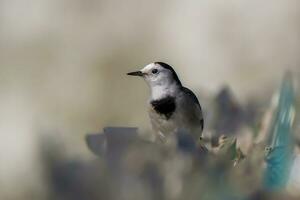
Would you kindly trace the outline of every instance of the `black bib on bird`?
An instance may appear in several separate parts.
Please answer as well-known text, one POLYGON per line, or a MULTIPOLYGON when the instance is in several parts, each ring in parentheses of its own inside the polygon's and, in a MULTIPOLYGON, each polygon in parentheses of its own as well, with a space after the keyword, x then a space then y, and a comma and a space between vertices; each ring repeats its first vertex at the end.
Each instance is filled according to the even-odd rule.
POLYGON ((154 100, 150 102, 154 109, 157 113, 163 115, 168 119, 171 117, 174 112, 176 108, 175 99, 175 97, 168 96, 158 100, 154 100))

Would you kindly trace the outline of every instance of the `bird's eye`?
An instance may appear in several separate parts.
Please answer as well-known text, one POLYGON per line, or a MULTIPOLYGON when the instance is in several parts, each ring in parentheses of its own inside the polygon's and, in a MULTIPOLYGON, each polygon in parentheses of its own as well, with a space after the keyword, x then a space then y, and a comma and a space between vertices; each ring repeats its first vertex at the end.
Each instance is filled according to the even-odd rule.
POLYGON ((153 69, 152 72, 152 74, 157 74, 158 72, 158 70, 157 69, 153 69))

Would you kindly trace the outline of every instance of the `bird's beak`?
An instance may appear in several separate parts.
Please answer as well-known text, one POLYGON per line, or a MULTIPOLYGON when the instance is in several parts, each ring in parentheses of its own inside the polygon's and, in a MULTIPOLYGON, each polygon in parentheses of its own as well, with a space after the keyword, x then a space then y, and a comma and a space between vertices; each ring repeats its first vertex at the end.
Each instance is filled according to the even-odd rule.
POLYGON ((127 75, 136 76, 143 76, 144 74, 140 71, 137 71, 133 72, 127 73, 127 75))

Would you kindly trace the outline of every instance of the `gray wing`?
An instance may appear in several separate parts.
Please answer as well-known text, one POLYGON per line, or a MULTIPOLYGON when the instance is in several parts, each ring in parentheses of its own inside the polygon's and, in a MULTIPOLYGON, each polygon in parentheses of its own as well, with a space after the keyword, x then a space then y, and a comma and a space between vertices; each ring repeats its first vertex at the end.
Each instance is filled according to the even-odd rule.
POLYGON ((201 110, 201 106, 198 100, 198 99, 194 93, 189 89, 185 87, 183 87, 183 89, 184 93, 190 96, 196 104, 198 104, 201 110))
MULTIPOLYGON (((199 113, 196 111, 191 113, 195 113, 193 114, 197 115, 197 112, 199 116, 190 116, 193 117, 194 120, 195 118, 199 120, 200 126, 201 126, 203 131, 204 126, 204 121, 202 113, 202 109, 197 97, 196 96, 191 90, 185 87, 182 87, 183 91, 190 101, 192 103, 196 104, 199 110, 199 113)), ((196 107, 195 109, 197 109, 196 107)))

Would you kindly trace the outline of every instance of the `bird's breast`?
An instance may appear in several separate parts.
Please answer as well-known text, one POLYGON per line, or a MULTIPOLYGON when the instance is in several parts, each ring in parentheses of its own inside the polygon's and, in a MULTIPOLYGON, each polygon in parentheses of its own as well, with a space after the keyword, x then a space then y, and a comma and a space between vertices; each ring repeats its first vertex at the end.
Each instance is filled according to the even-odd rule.
POLYGON ((174 132, 176 129, 177 125, 174 120, 176 113, 175 111, 170 117, 169 115, 167 116, 163 114, 158 113, 151 104, 149 107, 149 116, 151 121, 152 127, 158 133, 162 134, 165 136, 166 136, 170 133, 174 132))
POLYGON ((169 96, 168 96, 158 100, 152 100, 150 103, 153 110, 155 112, 159 115, 160 115, 164 116, 167 120, 173 115, 176 109, 175 97, 169 96))

